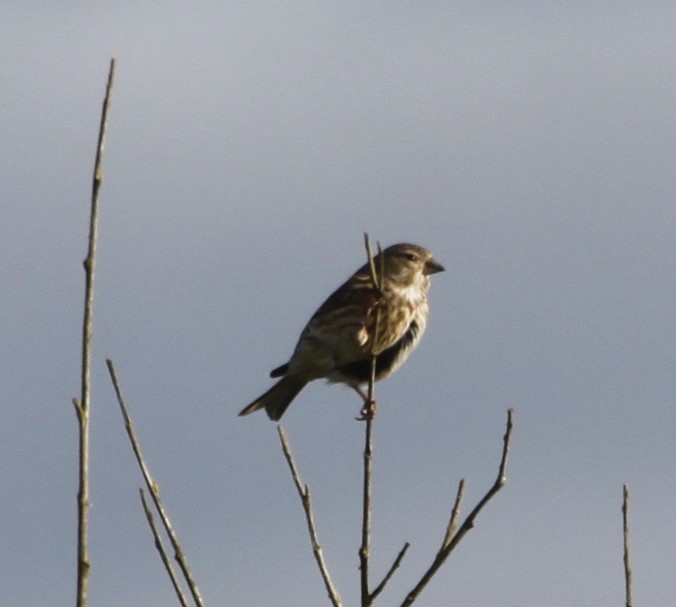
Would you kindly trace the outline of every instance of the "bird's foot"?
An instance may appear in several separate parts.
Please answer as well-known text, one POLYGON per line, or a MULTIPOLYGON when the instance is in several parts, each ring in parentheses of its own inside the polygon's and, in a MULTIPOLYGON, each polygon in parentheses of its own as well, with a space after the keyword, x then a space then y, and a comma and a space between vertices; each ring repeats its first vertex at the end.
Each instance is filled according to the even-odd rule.
POLYGON ((361 421, 370 421, 374 419, 377 409, 377 401, 374 399, 369 400, 364 398, 364 404, 360 411, 360 416, 354 419, 361 421))

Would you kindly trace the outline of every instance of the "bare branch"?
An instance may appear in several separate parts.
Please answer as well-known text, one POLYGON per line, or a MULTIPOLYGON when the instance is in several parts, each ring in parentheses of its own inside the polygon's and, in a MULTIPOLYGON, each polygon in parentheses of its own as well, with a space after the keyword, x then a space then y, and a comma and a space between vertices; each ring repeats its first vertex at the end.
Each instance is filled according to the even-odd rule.
POLYGON ((162 561, 171 581, 178 598, 183 607, 189 607, 188 601, 181 588, 170 560, 165 549, 155 524, 153 515, 147 503, 142 487, 139 491, 140 497, 147 521, 154 538, 154 544, 160 555, 162 561))
POLYGON ((372 358, 371 371, 367 394, 367 401, 363 413, 364 420, 375 415, 375 402, 373 397, 373 393, 376 375, 376 368, 377 354, 376 350, 380 327, 380 303, 382 283, 382 279, 384 275, 384 257, 382 254, 381 244, 377 242, 378 255, 380 268, 376 269, 375 262, 375 258, 373 257, 368 233, 364 233, 364 239, 368 262, 376 297, 375 308, 375 318, 374 333, 371 340, 371 354, 372 358))
MULTIPOLYGON (((364 236, 364 242, 367 255, 367 261, 369 265, 372 280, 375 288, 378 289, 380 288, 380 284, 378 278, 378 274, 376 270, 375 263, 375 259, 372 254, 369 235, 365 231, 364 236)), ((381 245, 377 244, 378 249, 380 253, 380 246, 381 245)), ((382 267, 381 269, 380 276, 382 276, 382 267)))
MULTIPOLYGON (((361 603, 362 607, 368 607, 372 602, 374 597, 369 591, 370 522, 371 518, 371 493, 372 459, 373 455, 372 444, 372 426, 376 408, 376 403, 373 395, 376 373, 378 335, 380 322, 380 309, 379 302, 384 272, 384 257, 379 243, 377 243, 380 263, 379 274, 376 270, 375 262, 372 254, 368 233, 364 233, 364 241, 372 280, 377 296, 375 307, 375 322, 374 333, 371 343, 371 371, 367 394, 367 400, 362 411, 362 418, 366 423, 363 462, 362 531, 361 543, 359 551, 361 603)), ((388 577, 383 581, 382 586, 387 582, 388 577)))
POLYGON ((152 478, 141 451, 140 445, 137 439, 134 428, 126 407, 112 361, 108 358, 106 362, 116 394, 120 409, 124 419, 126 430, 139 466, 152 499, 174 550, 174 556, 183 574, 195 603, 199 607, 203 607, 203 600, 188 564, 182 548, 179 542, 160 498, 158 486, 152 478))
POLYGON ((81 422, 81 419, 83 415, 83 412, 80 400, 76 398, 73 398, 72 401, 78 421, 81 422))
MULTIPOLYGON (((414 588, 407 596, 400 607, 407 607, 413 603, 422 592, 427 584, 446 560, 468 531, 474 527, 474 522, 478 515, 485 506, 503 486, 506 481, 505 473, 511 438, 513 410, 509 408, 506 431, 503 440, 503 449, 497 477, 493 485, 470 513, 456 533, 449 538, 447 529, 446 537, 442 546, 428 569, 414 588)), ((456 498, 456 504, 459 509, 459 498, 456 498)), ((451 522, 454 518, 452 514, 451 522)), ((458 496, 461 493, 459 489, 458 496)))
POLYGON ((385 586, 396 570, 400 565, 407 551, 410 546, 409 542, 405 542, 404 546, 398 554, 395 560, 385 576, 381 582, 371 593, 369 598, 372 603, 377 596, 381 593, 385 586))
MULTIPOLYGON (((365 441, 363 459, 362 513, 362 524, 361 543, 359 551, 360 575, 361 603, 362 607, 368 607, 372 602, 369 591, 368 581, 370 549, 371 494, 372 460, 373 455, 372 446, 372 434, 373 416, 366 416, 365 441)), ((369 395, 371 401, 372 388, 370 382, 369 395)))
POLYGON ((450 542, 455 532, 459 515, 466 484, 465 479, 462 479, 459 484, 454 504, 444 539, 442 543, 442 549, 444 549, 450 542))
POLYGON ((629 491, 627 485, 623 485, 623 504, 622 509, 623 519, 624 563, 626 607, 633 607, 632 590, 632 575, 630 559, 629 523, 628 525, 629 511, 629 491))
POLYGON ((338 607, 342 606, 341 599, 332 582, 324 559, 322 550, 318 540, 315 524, 309 487, 301 481, 300 476, 293 458, 286 433, 282 426, 278 425, 277 427, 282 449, 291 473, 295 485, 301 500, 305 515, 312 546, 313 553, 323 579, 329 597, 334 607, 338 607))
POLYGON ((99 127, 96 156, 94 165, 89 228, 88 251, 84 264, 85 276, 85 291, 82 336, 81 395, 79 400, 73 400, 76 410, 79 432, 79 470, 78 509, 77 572, 77 594, 76 603, 78 607, 86 607, 90 565, 88 554, 89 473, 89 447, 91 343, 93 328, 94 276, 96 254, 96 243, 98 216, 98 204, 99 192, 102 181, 102 162, 107 122, 115 71, 115 58, 110 63, 108 78, 99 127))

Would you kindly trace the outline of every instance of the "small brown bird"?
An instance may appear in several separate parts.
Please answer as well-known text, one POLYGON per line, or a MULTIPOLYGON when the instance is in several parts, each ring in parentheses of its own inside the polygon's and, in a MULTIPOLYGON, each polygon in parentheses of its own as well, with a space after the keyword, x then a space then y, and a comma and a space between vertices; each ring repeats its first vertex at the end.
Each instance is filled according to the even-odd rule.
MULTIPOLYGON (((279 420, 292 401, 308 382, 325 377, 329 383, 344 383, 355 389, 366 402, 366 397, 360 387, 370 380, 373 339, 376 334, 375 352, 378 356, 376 364, 376 381, 389 376, 407 359, 425 331, 428 313, 427 293, 430 281, 429 275, 445 270, 425 248, 410 244, 396 244, 383 251, 384 270, 379 291, 375 290, 368 263, 361 267, 321 305, 303 330, 290 360, 270 373, 271 378, 282 378, 266 392, 242 410, 239 415, 247 415, 264 407, 271 420, 279 420), (376 308, 379 310, 378 332, 375 331, 376 308)), ((380 272, 381 260, 379 254, 374 258, 376 271, 380 272)))

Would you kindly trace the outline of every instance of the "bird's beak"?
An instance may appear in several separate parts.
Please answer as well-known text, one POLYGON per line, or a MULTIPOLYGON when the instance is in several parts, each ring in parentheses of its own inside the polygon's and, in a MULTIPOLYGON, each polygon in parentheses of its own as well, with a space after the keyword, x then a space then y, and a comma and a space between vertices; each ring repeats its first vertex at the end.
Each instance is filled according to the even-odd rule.
POLYGON ((425 264, 425 267, 423 271, 423 275, 429 275, 445 271, 444 267, 433 259, 429 259, 425 264))

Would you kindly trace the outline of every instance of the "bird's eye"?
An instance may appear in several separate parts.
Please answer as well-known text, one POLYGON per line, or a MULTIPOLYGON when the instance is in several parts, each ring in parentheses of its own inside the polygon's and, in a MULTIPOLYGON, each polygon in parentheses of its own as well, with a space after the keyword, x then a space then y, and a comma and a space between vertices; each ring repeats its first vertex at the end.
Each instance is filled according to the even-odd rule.
POLYGON ((406 253, 405 256, 406 259, 411 262, 415 262, 418 259, 416 255, 412 253, 406 253))

